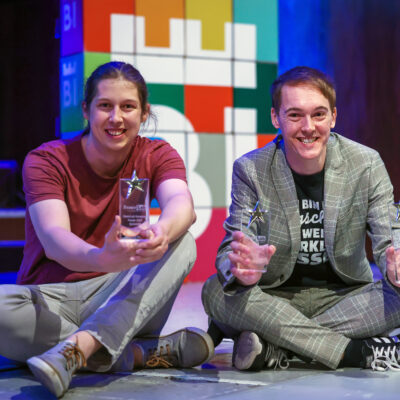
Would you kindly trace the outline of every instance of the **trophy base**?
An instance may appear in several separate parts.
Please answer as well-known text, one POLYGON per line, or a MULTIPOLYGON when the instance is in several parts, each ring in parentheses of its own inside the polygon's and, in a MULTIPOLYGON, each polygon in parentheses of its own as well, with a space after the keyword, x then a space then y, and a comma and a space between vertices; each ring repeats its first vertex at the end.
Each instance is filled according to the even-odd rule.
POLYGON ((266 268, 258 269, 242 268, 237 268, 240 270, 245 270, 252 273, 266 273, 267 271, 267 269, 266 268))
POLYGON ((147 241, 149 239, 145 239, 139 236, 123 236, 121 235, 119 239, 120 240, 124 241, 139 242, 147 241))

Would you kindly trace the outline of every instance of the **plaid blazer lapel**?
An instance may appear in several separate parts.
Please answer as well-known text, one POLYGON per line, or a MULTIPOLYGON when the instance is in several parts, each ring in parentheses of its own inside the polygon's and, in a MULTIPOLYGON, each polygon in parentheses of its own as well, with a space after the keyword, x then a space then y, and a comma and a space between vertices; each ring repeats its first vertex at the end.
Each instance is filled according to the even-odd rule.
POLYGON ((298 200, 296 190, 292 173, 287 163, 283 148, 283 140, 277 143, 278 146, 272 166, 271 170, 273 183, 279 199, 280 203, 279 205, 285 214, 288 225, 291 238, 291 264, 294 265, 300 248, 300 220, 298 200))
POLYGON ((334 260, 334 249, 336 226, 343 196, 343 192, 346 186, 347 176, 345 172, 345 163, 341 154, 336 137, 331 135, 327 145, 327 152, 325 165, 324 186, 324 231, 326 251, 330 260, 334 260))

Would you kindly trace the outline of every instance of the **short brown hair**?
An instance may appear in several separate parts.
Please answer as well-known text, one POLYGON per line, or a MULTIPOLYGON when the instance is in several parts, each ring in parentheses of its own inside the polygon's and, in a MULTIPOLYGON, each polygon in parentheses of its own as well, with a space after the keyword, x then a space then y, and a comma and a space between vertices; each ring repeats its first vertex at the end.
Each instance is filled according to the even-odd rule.
POLYGON ((270 90, 272 101, 272 105, 278 113, 281 105, 281 93, 284 85, 295 86, 303 84, 306 85, 310 85, 318 89, 328 100, 332 112, 336 106, 336 93, 333 80, 321 71, 316 69, 304 66, 297 66, 280 75, 273 83, 270 90))
MULTIPOLYGON (((142 114, 143 115, 149 109, 148 98, 148 91, 146 83, 140 72, 130 64, 124 62, 112 61, 99 66, 94 70, 86 81, 84 93, 84 102, 88 110, 92 101, 95 97, 97 93, 99 83, 103 80, 110 79, 122 79, 130 82, 135 85, 138 92, 142 114)), ((90 122, 88 121, 84 132, 85 134, 90 132, 90 122)), ((153 119, 156 124, 156 118, 150 110, 149 114, 153 119)))
POLYGON ((86 81, 84 95, 84 101, 88 109, 93 99, 96 95, 98 86, 101 81, 107 79, 118 79, 120 78, 129 81, 137 87, 142 112, 146 111, 148 95, 147 86, 143 77, 139 71, 130 64, 124 62, 112 61, 98 66, 92 73, 86 81))

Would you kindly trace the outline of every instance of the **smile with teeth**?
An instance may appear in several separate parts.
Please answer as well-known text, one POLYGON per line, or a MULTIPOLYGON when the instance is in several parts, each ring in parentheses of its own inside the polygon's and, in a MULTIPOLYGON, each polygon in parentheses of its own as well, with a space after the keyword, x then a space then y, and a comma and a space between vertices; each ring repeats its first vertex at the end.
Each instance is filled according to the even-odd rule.
POLYGON ((299 141, 306 144, 315 142, 318 138, 317 137, 313 137, 311 138, 297 138, 299 141))
POLYGON ((106 129, 106 132, 112 136, 119 136, 125 132, 127 130, 125 129, 106 129))

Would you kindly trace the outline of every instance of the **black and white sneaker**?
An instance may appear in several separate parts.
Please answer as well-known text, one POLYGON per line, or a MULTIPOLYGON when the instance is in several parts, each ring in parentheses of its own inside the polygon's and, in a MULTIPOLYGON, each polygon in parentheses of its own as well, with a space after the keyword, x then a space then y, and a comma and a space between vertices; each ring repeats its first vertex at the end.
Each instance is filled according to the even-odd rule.
POLYGON ((376 371, 385 371, 390 370, 400 372, 400 344, 397 337, 393 338, 389 337, 374 337, 363 340, 363 346, 362 351, 364 368, 370 368, 376 371))
POLYGON ((240 370, 259 371, 264 368, 285 369, 289 367, 288 357, 285 351, 263 340, 254 332, 244 331, 234 341, 232 360, 234 367, 240 370))
POLYGON ((269 343, 266 343, 267 347, 265 362, 267 368, 280 369, 287 369, 289 366, 289 360, 288 355, 286 351, 280 348, 269 343))

